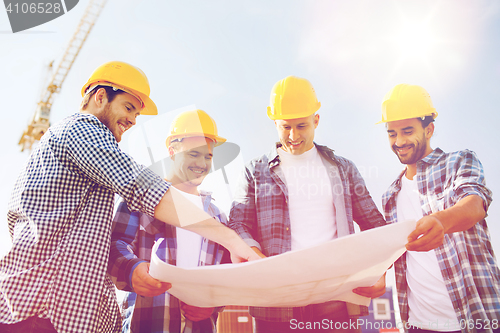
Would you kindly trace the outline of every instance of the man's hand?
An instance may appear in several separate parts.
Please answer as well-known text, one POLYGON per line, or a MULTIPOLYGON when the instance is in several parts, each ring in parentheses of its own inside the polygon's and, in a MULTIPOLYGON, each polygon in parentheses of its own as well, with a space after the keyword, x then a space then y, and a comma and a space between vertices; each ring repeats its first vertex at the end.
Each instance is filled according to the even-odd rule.
POLYGON ((444 238, 445 230, 443 225, 440 220, 432 215, 427 215, 429 216, 425 216, 417 222, 415 230, 408 236, 408 242, 406 245, 406 249, 409 251, 429 251, 434 249, 442 245, 444 238))
POLYGON ((407 250, 412 251, 429 251, 438 247, 444 242, 444 234, 458 232, 467 230, 473 227, 478 222, 482 220, 486 215, 485 203, 481 197, 477 195, 468 195, 460 200, 453 206, 424 217, 417 222, 416 228, 408 237, 408 242, 406 245, 407 250))
POLYGON ((266 258, 266 256, 258 249, 260 248, 255 247, 251 247, 252 250, 258 255, 262 258, 266 258))
POLYGON ((134 270, 132 274, 131 282, 135 293, 142 296, 151 297, 157 296, 165 292, 171 288, 171 284, 159 281, 153 278, 149 274, 149 263, 142 262, 134 270))
POLYGON ((385 293, 386 289, 386 284, 385 280, 386 274, 385 272, 383 275, 373 286, 369 287, 359 287, 353 290, 353 292, 359 295, 366 297, 372 298, 376 298, 381 296, 385 293))
POLYGON ((214 310, 214 308, 204 308, 192 306, 187 304, 183 302, 181 302, 181 309, 183 312, 186 318, 192 321, 197 322, 202 320, 207 319, 211 316, 214 310))
POLYGON ((238 263, 255 260, 260 259, 259 255, 258 255, 234 232, 234 236, 230 243, 230 247, 227 247, 231 254, 231 261, 234 263, 238 263))

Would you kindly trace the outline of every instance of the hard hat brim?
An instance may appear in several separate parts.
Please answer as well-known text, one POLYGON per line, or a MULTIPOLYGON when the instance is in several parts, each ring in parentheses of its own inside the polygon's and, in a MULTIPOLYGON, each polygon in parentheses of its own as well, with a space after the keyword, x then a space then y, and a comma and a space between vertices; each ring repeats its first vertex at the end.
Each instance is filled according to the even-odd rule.
POLYGON ((387 120, 382 119, 381 121, 375 123, 375 125, 381 124, 382 123, 386 123, 408 119, 419 118, 429 116, 433 116, 433 119, 436 119, 438 115, 434 108, 434 110, 435 111, 430 114, 426 114, 421 116, 411 117, 404 117, 395 119, 387 120))
POLYGON ((136 92, 142 100, 144 104, 144 106, 140 113, 142 115, 157 115, 158 113, 157 107, 155 103, 147 96, 144 94, 137 92, 136 92))
POLYGON ((321 102, 317 102, 317 106, 313 109, 315 111, 294 114, 284 115, 279 115, 273 114, 272 110, 270 106, 267 107, 267 116, 272 120, 281 120, 296 119, 308 117, 312 115, 318 111, 321 106, 321 102))
POLYGON ((203 137, 208 138, 214 141, 215 143, 215 147, 222 145, 223 143, 227 141, 227 139, 219 136, 210 135, 202 133, 191 133, 187 134, 174 135, 167 137, 166 142, 166 144, 167 148, 174 139, 179 139, 181 140, 185 138, 194 137, 203 137))

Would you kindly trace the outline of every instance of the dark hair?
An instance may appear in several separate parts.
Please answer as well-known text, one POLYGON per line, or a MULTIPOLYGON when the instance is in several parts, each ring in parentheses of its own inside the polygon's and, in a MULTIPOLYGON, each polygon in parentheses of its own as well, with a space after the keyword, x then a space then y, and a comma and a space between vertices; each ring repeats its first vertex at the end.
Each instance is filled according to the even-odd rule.
POLYGON ((434 122, 434 119, 432 115, 430 116, 425 116, 425 118, 424 119, 420 118, 418 118, 421 122, 423 128, 425 128, 432 122, 434 122))
POLYGON ((103 86, 99 85, 94 88, 91 92, 85 95, 82 101, 81 105, 81 109, 84 110, 87 108, 90 100, 100 88, 101 88, 105 89, 108 102, 109 103, 111 103, 117 95, 124 93, 126 93, 124 91, 117 89, 119 90, 114 90, 114 88, 109 86, 103 86))

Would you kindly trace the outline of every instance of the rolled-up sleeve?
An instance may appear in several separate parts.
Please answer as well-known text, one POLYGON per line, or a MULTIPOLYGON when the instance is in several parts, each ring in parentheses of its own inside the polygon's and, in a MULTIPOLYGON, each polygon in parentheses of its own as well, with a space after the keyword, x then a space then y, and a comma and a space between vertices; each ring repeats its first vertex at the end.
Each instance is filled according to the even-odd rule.
POLYGON ((140 223, 140 218, 139 213, 132 213, 124 202, 121 202, 113 219, 113 227, 108 265, 108 273, 116 287, 121 290, 133 291, 131 283, 131 275, 136 266, 142 262, 148 262, 141 259, 136 255, 137 249, 137 237, 139 233, 140 223))
MULTIPOLYGON (((118 194, 126 201, 130 211, 139 211, 153 217, 155 208, 169 187, 168 183, 146 167, 137 163, 128 155, 120 150, 114 137, 107 127, 95 117, 90 115, 86 117, 78 117, 67 133, 67 137, 65 141, 67 145, 68 159, 67 167, 72 168, 74 172, 82 172, 90 179, 118 194)), ((54 145, 59 144, 54 138, 54 145)))
POLYGON ((456 168, 455 172, 456 176, 453 182, 453 187, 455 195, 455 203, 469 195, 477 195, 482 199, 485 212, 487 212, 488 208, 492 201, 492 193, 489 188, 486 187, 483 167, 476 154, 468 149, 461 152, 460 161, 454 164, 456 168))

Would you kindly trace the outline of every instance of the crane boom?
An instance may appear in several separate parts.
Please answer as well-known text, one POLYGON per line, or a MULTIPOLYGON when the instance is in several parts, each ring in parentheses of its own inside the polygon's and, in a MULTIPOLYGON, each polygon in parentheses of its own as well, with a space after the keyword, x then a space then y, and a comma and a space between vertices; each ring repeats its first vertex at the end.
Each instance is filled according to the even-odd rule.
POLYGON ((60 92, 63 83, 88 36, 107 1, 108 0, 90 0, 81 20, 65 51, 61 61, 51 77, 47 86, 43 91, 34 114, 26 129, 23 133, 19 142, 22 152, 26 149, 31 149, 34 142, 39 140, 48 129, 50 125, 49 121, 51 108, 55 94, 60 92))

